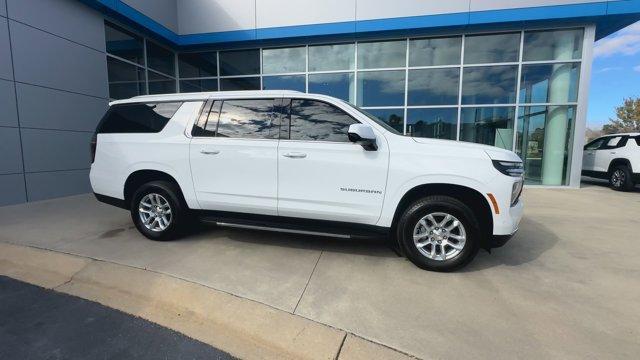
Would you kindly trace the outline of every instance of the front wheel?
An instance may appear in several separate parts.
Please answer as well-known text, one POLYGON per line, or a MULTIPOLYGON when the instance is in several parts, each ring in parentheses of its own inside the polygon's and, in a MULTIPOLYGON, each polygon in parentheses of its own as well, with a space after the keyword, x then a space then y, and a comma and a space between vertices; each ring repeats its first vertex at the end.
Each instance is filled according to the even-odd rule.
POLYGON ((632 174, 628 166, 618 165, 613 170, 610 174, 609 182, 612 189, 619 191, 631 191, 634 187, 633 179, 632 178, 632 174))
POLYGON ((428 196, 415 202, 407 208, 398 222, 397 235, 409 260, 419 267, 426 270, 446 272, 461 268, 475 257, 479 249, 479 231, 475 216, 470 208, 458 200, 447 196, 428 196))
POLYGON ((137 229, 146 237, 153 240, 162 241, 174 239, 181 233, 187 220, 187 211, 181 200, 179 193, 173 184, 165 181, 152 181, 141 186, 135 193, 132 199, 131 208, 131 213, 132 219, 137 229))

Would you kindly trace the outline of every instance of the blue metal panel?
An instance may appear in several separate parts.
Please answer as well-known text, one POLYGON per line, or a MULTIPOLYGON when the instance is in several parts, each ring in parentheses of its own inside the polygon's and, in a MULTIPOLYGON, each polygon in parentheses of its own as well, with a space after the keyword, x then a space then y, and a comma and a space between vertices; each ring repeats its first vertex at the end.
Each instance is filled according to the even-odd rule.
POLYGON ((89 170, 75 170, 71 171, 58 171, 52 172, 30 173, 26 173, 26 181, 29 197, 29 201, 36 201, 79 194, 87 193, 91 192, 89 177, 89 170))
POLYGON ((22 203, 26 202, 24 175, 22 174, 14 174, 10 175, 0 175, 0 206, 16 204, 22 203))

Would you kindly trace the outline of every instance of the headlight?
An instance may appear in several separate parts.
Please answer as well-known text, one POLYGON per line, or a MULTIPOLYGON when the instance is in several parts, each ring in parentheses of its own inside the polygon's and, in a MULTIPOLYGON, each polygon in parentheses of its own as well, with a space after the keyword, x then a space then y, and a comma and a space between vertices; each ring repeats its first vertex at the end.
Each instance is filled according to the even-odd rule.
POLYGON ((511 202, 510 206, 512 206, 512 207, 518 203, 520 195, 521 195, 523 187, 523 180, 519 180, 514 183, 512 187, 511 202))
POLYGON ((523 164, 522 162, 512 162, 508 161, 492 160, 492 162, 495 168, 502 173, 508 176, 517 177, 522 177, 524 173, 523 164))

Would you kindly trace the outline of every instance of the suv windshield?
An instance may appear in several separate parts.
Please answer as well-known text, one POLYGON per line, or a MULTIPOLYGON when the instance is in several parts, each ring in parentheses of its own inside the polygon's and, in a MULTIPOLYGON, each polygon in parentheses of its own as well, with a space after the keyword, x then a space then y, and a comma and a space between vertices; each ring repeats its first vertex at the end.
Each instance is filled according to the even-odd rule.
POLYGON ((341 101, 346 104, 365 115, 373 121, 384 128, 388 131, 394 134, 399 135, 404 135, 391 126, 377 117, 371 114, 357 106, 343 100, 341 101))

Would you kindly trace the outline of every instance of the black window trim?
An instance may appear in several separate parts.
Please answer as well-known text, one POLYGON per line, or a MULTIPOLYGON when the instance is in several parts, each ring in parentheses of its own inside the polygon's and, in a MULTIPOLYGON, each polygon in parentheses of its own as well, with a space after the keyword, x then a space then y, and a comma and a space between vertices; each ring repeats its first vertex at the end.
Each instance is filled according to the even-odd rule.
MULTIPOLYGON (((279 138, 279 140, 293 142, 323 143, 338 144, 347 144, 356 145, 356 143, 349 141, 346 142, 342 141, 312 140, 292 139, 290 138, 291 130, 291 124, 290 111, 293 100, 308 100, 315 101, 327 104, 336 108, 340 110, 355 121, 358 125, 363 123, 350 114, 346 110, 339 106, 335 104, 321 99, 301 97, 283 97, 282 106, 283 110, 285 107, 285 102, 290 101, 287 107, 289 110, 289 118, 288 122, 289 130, 288 132, 289 138, 279 138)), ((286 117, 284 113, 281 112, 281 117, 286 117)))
POLYGON ((194 102, 193 100, 153 100, 151 101, 138 101, 132 102, 118 103, 110 105, 106 112, 98 123, 96 127, 95 134, 135 134, 156 134, 160 133, 164 130, 166 126, 185 103, 194 102), (159 104, 161 103, 180 103, 180 105, 174 113, 168 120, 166 124, 157 132, 139 132, 117 133, 105 133, 99 132, 104 122, 107 118, 113 107, 117 107, 130 106, 143 104, 147 105, 152 104, 159 104))

